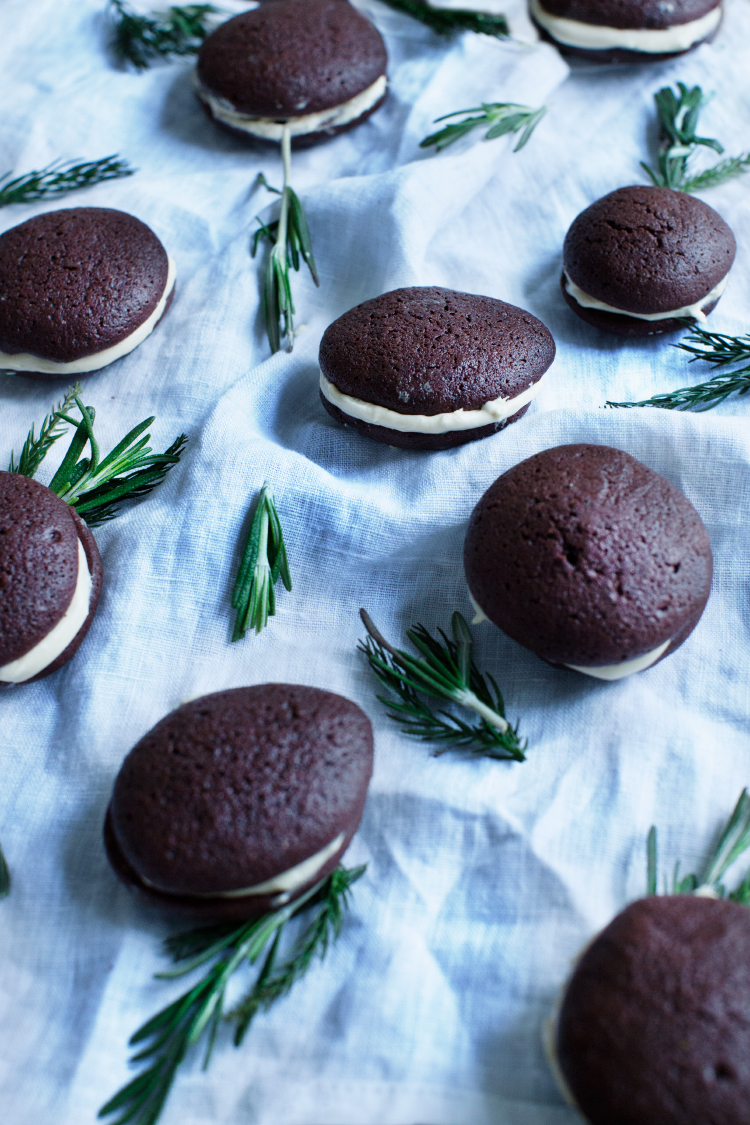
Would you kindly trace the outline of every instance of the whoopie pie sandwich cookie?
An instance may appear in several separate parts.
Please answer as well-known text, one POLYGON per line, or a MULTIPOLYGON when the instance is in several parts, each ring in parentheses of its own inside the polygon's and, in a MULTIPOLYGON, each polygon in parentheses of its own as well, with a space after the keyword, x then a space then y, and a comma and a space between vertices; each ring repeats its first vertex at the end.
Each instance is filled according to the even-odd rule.
POLYGON ((470 593, 478 611, 513 639, 547 661, 604 680, 616 680, 648 668, 678 648, 697 624, 710 593, 712 557, 708 534, 697 512, 680 490, 627 453, 601 445, 573 444, 552 448, 528 458, 501 475, 485 493, 472 513, 465 541, 464 566, 470 593))
POLYGON ((366 120, 383 102, 387 92, 387 51, 376 27, 345 0, 275 0, 228 20, 206 38, 199 53, 195 78, 196 92, 215 121, 231 130, 258 139, 279 143, 287 121, 293 144, 312 144, 347 130, 366 120))
POLYGON ((709 205, 686 193, 649 185, 618 188, 579 213, 567 233, 564 244, 561 283, 564 299, 577 315, 592 326, 617 335, 636 337, 684 330, 679 318, 691 318, 703 324, 724 290, 736 250, 734 235, 726 223, 709 205))
POLYGON ((750 1098, 750 911, 736 902, 685 894, 649 897, 632 903, 607 926, 583 953, 566 988, 553 1034, 556 1076, 566 1094, 591 1125, 747 1125, 750 1098))
POLYGON ((2 471, 0 475, 0 686, 35 681, 53 673, 74 656, 89 628, 98 604, 103 574, 101 558, 93 535, 74 509, 43 485, 21 474, 2 471))
POLYGON ((89 207, 64 209, 36 216, 0 235, 0 369, 43 378, 81 376, 100 369, 132 351, 149 336, 171 303, 175 275, 174 264, 156 235, 136 217, 114 209, 89 207))
POLYGON ((556 45, 565 53, 601 62, 642 63, 661 61, 684 53, 713 38, 721 22, 723 10, 722 0, 529 0, 530 16, 546 40, 556 45))
POLYGON ((554 359, 555 347, 551 334, 539 319, 521 309, 493 298, 436 287, 417 287, 394 290, 358 305, 333 322, 324 333, 320 347, 320 395, 324 407, 336 421, 349 425, 376 441, 408 449, 432 450, 445 449, 490 436, 522 416, 540 388, 540 380, 554 359))
POLYGON ((196 917, 233 921, 259 916, 297 899, 334 869, 360 823, 373 763, 373 741, 370 721, 358 706, 339 695, 311 687, 272 683, 218 692, 187 703, 163 718, 128 754, 117 777, 105 824, 105 842, 110 860, 118 876, 147 899, 170 910, 196 917))

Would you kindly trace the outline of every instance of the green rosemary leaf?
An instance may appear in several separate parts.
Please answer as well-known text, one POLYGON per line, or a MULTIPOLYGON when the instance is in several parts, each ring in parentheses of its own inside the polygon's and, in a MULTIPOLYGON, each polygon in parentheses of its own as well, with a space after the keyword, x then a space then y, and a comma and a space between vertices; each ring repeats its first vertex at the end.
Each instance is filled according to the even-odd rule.
POLYGON ((132 175, 136 170, 115 154, 95 161, 84 162, 68 161, 55 161, 39 171, 33 171, 10 180, 10 171, 0 177, 0 207, 58 196, 103 182, 132 175))
POLYGON ((11 875, 2 848, 0 848, 0 899, 7 897, 9 895, 11 887, 11 875))
POLYGON ((124 63, 130 63, 138 70, 147 69, 156 59, 196 54, 210 29, 210 17, 219 14, 219 9, 210 4, 194 4, 181 7, 172 5, 167 11, 146 16, 135 13, 121 0, 110 0, 114 23, 112 47, 117 58, 124 63))
POLYGON ((143 1046, 130 1061, 148 1063, 146 1069, 115 1094, 99 1111, 99 1118, 117 1116, 109 1125, 156 1125, 182 1060, 205 1034, 204 1069, 208 1064, 221 1020, 225 1018, 236 1022, 235 1042, 240 1044, 255 1014, 288 993, 295 982, 306 973, 315 959, 324 957, 331 943, 339 936, 351 886, 364 873, 364 867, 347 870, 340 867, 295 902, 255 920, 233 928, 215 927, 175 936, 167 942, 168 952, 179 958, 188 950, 199 948, 197 956, 190 956, 175 970, 158 974, 159 979, 185 975, 213 961, 203 976, 193 987, 146 1022, 130 1039, 130 1046, 143 1046), (235 1010, 224 1013, 226 989, 230 978, 242 964, 255 964, 271 944, 256 982, 235 1010), (276 962, 284 929, 290 919, 308 910, 313 914, 306 930, 301 934, 288 959, 277 969, 276 962))
POLYGON ((291 288, 290 268, 299 271, 301 258, 308 267, 315 284, 319 286, 319 279, 314 259, 308 225, 300 200, 290 185, 291 171, 291 136, 288 123, 283 131, 281 144, 284 173, 284 184, 281 190, 271 187, 263 175, 259 174, 257 182, 270 191, 281 196, 281 207, 279 219, 266 225, 256 216, 260 228, 254 232, 250 256, 255 257, 260 240, 267 241, 271 246, 266 268, 262 305, 265 326, 272 354, 280 350, 282 337, 286 338, 288 351, 292 349, 294 337, 293 319, 295 311, 291 288))
POLYGON ((690 327, 691 332, 673 346, 691 355, 691 361, 703 360, 716 367, 722 367, 736 363, 750 361, 750 335, 740 336, 732 336, 708 331, 685 319, 684 323, 690 327))
POLYGON ((502 15, 495 15, 469 9, 452 9, 435 7, 423 0, 382 0, 389 6, 422 22, 440 35, 447 35, 460 30, 466 30, 503 39, 508 38, 510 33, 506 18, 502 15))
MULTIPOLYGON (((704 893, 710 897, 727 898, 750 906, 750 871, 746 875, 735 892, 728 893, 721 881, 725 873, 732 863, 750 847, 750 796, 744 788, 733 812, 706 864, 702 875, 689 874, 681 879, 679 874, 680 864, 676 863, 671 888, 665 893, 682 894, 704 893)), ((653 826, 649 832, 647 846, 648 861, 647 869, 648 895, 657 893, 657 867, 656 830, 653 826)))
POLYGON ((607 401, 606 406, 612 408, 650 407, 664 409, 706 411, 721 403, 734 392, 744 396, 750 389, 750 367, 730 373, 720 373, 703 383, 678 389, 653 396, 649 399, 633 402, 619 402, 607 401))
POLYGON ((454 117, 467 115, 462 122, 453 122, 420 141, 420 147, 424 148, 434 146, 438 153, 478 126, 489 125, 489 129, 485 135, 485 140, 491 140, 506 134, 522 132, 520 138, 513 151, 517 152, 527 143, 536 127, 548 110, 546 106, 534 108, 513 103, 482 103, 481 106, 444 115, 436 120, 436 124, 454 117))
POLYGON ((67 391, 54 410, 44 418, 37 438, 34 425, 32 425, 23 447, 17 464, 12 451, 8 471, 33 478, 51 447, 65 433, 68 426, 75 423, 65 417, 81 391, 80 382, 67 391))
POLYGON ((676 92, 669 87, 661 88, 654 97, 658 114, 660 135, 657 169, 641 161, 641 165, 655 185, 689 193, 711 187, 750 170, 750 153, 735 157, 726 158, 713 166, 695 175, 689 175, 689 165, 699 147, 708 147, 720 155, 725 151, 719 140, 700 136, 696 132, 700 110, 711 100, 703 92, 700 86, 689 88, 680 82, 676 92))
POLYGON ((474 755, 502 759, 525 760, 526 742, 519 741, 517 727, 512 727, 506 718, 503 698, 493 678, 482 675, 473 660, 471 632, 464 618, 456 611, 452 618, 452 640, 439 628, 439 639, 432 636, 421 623, 407 631, 407 637, 422 655, 415 658, 407 652, 391 646, 377 629, 364 609, 359 612, 368 635, 358 646, 378 680, 391 694, 376 696, 386 708, 389 717, 398 723, 403 732, 420 739, 441 744, 438 754, 450 749, 468 749, 474 755), (480 717, 479 723, 469 724, 458 715, 429 707, 420 696, 420 692, 476 712, 480 717))
POLYGON ((232 607, 238 611, 231 641, 243 639, 249 629, 254 627, 258 634, 266 626, 269 617, 274 615, 276 606, 274 587, 280 576, 287 590, 291 591, 292 585, 283 533, 270 484, 265 482, 255 509, 232 596, 232 607))

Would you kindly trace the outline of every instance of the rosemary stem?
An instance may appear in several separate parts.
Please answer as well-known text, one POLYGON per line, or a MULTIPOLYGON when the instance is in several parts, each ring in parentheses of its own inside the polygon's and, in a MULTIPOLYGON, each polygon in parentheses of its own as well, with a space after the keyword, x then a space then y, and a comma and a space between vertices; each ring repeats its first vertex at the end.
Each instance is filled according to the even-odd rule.
POLYGON ((457 691, 454 696, 455 702, 461 705, 474 710, 491 726, 504 733, 509 729, 509 723, 495 711, 482 702, 472 691, 457 691))
POLYGON ((281 209, 277 234, 276 247, 280 256, 286 254, 286 250, 289 204, 289 199, 291 176, 291 144, 290 123, 286 122, 283 127, 281 143, 281 148, 283 164, 283 188, 281 202, 281 209))

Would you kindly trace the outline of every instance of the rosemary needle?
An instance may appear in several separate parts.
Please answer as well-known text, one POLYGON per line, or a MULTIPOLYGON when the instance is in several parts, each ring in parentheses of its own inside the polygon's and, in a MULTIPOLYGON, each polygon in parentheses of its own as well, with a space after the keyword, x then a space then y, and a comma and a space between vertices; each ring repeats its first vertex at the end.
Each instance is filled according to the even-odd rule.
POLYGON ((292 585, 283 533, 270 484, 265 481, 256 507, 235 583, 232 599, 232 607, 238 611, 231 641, 243 639, 249 629, 254 627, 258 634, 266 626, 269 616, 275 615, 275 583, 281 578, 287 590, 291 591, 292 585))
POLYGON ((422 655, 417 657, 390 645, 375 626, 367 612, 361 608, 360 615, 369 636, 357 648, 364 654, 377 678, 393 695, 377 697, 404 732, 420 739, 440 743, 436 756, 451 749, 469 749, 474 755, 502 759, 525 760, 526 742, 519 742, 517 731, 506 719, 503 698, 495 681, 489 673, 481 674, 472 657, 472 636, 465 619, 456 611, 452 617, 452 640, 439 628, 440 640, 434 637, 420 624, 407 631, 407 637, 422 655), (472 724, 448 712, 435 710, 421 699, 419 692, 471 710, 480 715, 480 722, 472 724))
POLYGON ((153 454, 148 445, 151 436, 143 433, 155 419, 150 417, 131 430, 107 456, 103 457, 94 434, 95 409, 82 403, 80 383, 68 391, 55 410, 45 417, 37 438, 33 424, 25 441, 19 461, 11 454, 9 471, 33 478, 52 445, 72 427, 74 431, 70 444, 61 464, 49 485, 50 489, 78 511, 90 527, 114 519, 119 513, 122 504, 145 496, 161 483, 168 472, 179 461, 188 437, 182 433, 164 453, 153 454), (70 415, 69 411, 75 407, 81 413, 80 421, 70 415), (89 457, 81 456, 89 445, 89 457))
POLYGON ((509 37, 509 28, 505 16, 492 14, 471 9, 444 8, 435 6, 425 0, 383 0, 388 6, 420 21, 439 34, 448 35, 456 31, 466 30, 503 39, 509 37))
POLYGON ((282 336, 286 337, 288 351, 292 350, 294 338, 293 318, 295 311, 291 289, 290 267, 299 272, 301 259, 307 265, 315 285, 319 283, 307 221, 299 198, 290 186, 291 172, 291 135, 288 121, 283 128, 281 144, 283 167, 283 186, 281 190, 271 187, 262 174, 257 178, 260 184, 281 197, 281 208, 278 221, 266 225, 257 219, 260 225, 253 238, 251 256, 255 257, 260 239, 265 239, 271 244, 263 293, 263 313, 269 343, 273 354, 280 350, 282 336))
POLYGON ((11 886, 11 878, 9 869, 2 848, 0 848, 0 899, 7 897, 10 892, 11 886))
POLYGON ((484 139, 491 140, 511 132, 515 133, 524 130, 513 151, 517 152, 525 146, 539 122, 547 111, 547 107, 534 108, 514 103, 482 103, 481 106, 444 115, 436 119, 436 123, 467 114, 463 121, 452 123, 423 139, 420 143, 421 148, 435 146, 438 153, 478 126, 490 125, 484 139))
POLYGON ((239 926, 217 926, 190 931, 167 940, 166 947, 177 967, 156 975, 161 979, 176 979, 210 964, 202 978, 179 998, 159 1012, 132 1035, 130 1045, 139 1048, 131 1061, 147 1064, 145 1069, 101 1108, 99 1118, 116 1116, 110 1125, 154 1125, 164 1105, 178 1069, 190 1047, 205 1039, 204 1070, 208 1065, 222 1019, 235 1023, 234 1044, 240 1045, 254 1017, 288 993, 296 981, 303 977, 317 957, 323 960, 331 944, 340 936, 351 887, 364 874, 365 865, 351 869, 340 867, 295 902, 239 926), (265 952, 261 970, 243 999, 230 1011, 223 1010, 228 981, 243 964, 255 965, 265 952), (283 932, 289 920, 304 911, 313 911, 311 920, 294 945, 287 960, 277 965, 283 932))
POLYGON ((130 176, 136 171, 115 154, 91 162, 59 161, 53 162, 40 171, 33 171, 11 180, 9 171, 0 177, 0 207, 21 203, 27 203, 64 194, 110 180, 130 176))
MULTIPOLYGON (((697 893, 719 898, 726 898, 744 905, 750 905, 750 870, 734 891, 728 893, 722 882, 723 876, 729 867, 750 845, 750 797, 744 788, 721 836, 701 875, 690 874, 680 878, 680 863, 676 864, 670 884, 666 882, 664 894, 688 894, 697 893)), ((652 826, 648 834, 647 849, 647 894, 652 895, 658 894, 658 857, 656 828, 652 826)))

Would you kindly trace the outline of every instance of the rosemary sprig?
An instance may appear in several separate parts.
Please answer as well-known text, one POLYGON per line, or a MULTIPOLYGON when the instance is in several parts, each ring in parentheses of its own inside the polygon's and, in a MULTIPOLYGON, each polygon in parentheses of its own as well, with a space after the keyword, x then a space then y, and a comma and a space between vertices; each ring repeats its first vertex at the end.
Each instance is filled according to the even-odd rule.
POLYGON ((131 63, 138 71, 148 68, 155 59, 196 54, 210 29, 210 17, 219 13, 219 9, 210 4, 193 4, 185 6, 170 6, 166 11, 153 13, 149 16, 140 15, 134 12, 121 0, 109 0, 115 21, 112 48, 119 61, 131 63))
POLYGON ((11 878, 9 869, 2 848, 0 848, 0 899, 7 897, 9 895, 11 887, 11 878))
POLYGON ((444 115, 435 120, 436 123, 466 114, 475 116, 465 117, 463 121, 451 123, 420 141, 420 148, 435 146, 438 153, 478 126, 491 125, 484 139, 491 140, 511 132, 515 133, 524 130, 513 151, 517 152, 525 146, 539 122, 546 113, 548 106, 534 108, 513 103, 482 103, 481 106, 444 115))
POLYGON ((0 177, 0 207, 18 203, 27 203, 64 194, 110 180, 132 175, 136 170, 115 154, 95 161, 77 163, 73 161, 55 161, 39 171, 32 171, 9 181, 10 171, 0 177))
POLYGON ((412 17, 427 25, 438 34, 447 35, 460 30, 466 30, 502 39, 509 38, 510 32, 506 17, 469 9, 451 9, 435 7, 424 0, 383 0, 387 5, 412 17))
POLYGON ((178 1069, 188 1050, 205 1035, 204 1070, 208 1065, 222 1017, 235 1023, 234 1044, 240 1045, 254 1016, 288 993, 294 983, 306 973, 316 958, 322 959, 340 933, 351 886, 364 874, 365 866, 349 869, 340 867, 295 902, 237 927, 212 927, 180 935, 167 941, 167 951, 178 964, 174 969, 156 975, 160 979, 175 979, 212 962, 204 976, 190 989, 144 1024, 130 1039, 130 1045, 140 1048, 130 1061, 148 1063, 147 1067, 99 1110, 99 1118, 117 1115, 110 1125, 154 1125, 164 1105, 178 1069), (224 1012, 225 992, 231 976, 246 962, 254 966, 271 942, 261 970, 244 999, 232 1011, 224 1012), (288 960, 276 968, 275 964, 284 928, 291 918, 308 908, 315 911, 311 922, 299 937, 288 960))
MULTIPOLYGON (((647 407, 666 409, 706 411, 721 403, 732 394, 745 395, 750 389, 750 365, 730 372, 721 371, 705 382, 662 393, 638 402, 606 402, 607 407, 618 408, 647 407)), ((750 360, 750 335, 740 336, 731 336, 708 331, 685 320, 685 324, 690 326, 690 334, 673 346, 690 354, 690 363, 701 359, 716 368, 721 368, 750 360)))
POLYGON ((503 697, 493 677, 481 674, 472 657, 472 638, 468 625, 460 613, 454 612, 452 618, 452 641, 438 628, 442 642, 433 636, 419 623, 405 634, 423 656, 416 657, 389 644, 375 626, 367 612, 361 608, 360 615, 368 634, 366 640, 358 645, 378 679, 395 697, 381 695, 377 696, 387 709, 390 718, 399 723, 404 732, 420 739, 441 744, 434 754, 439 755, 451 749, 467 749, 474 755, 502 759, 525 760, 526 741, 519 742, 517 730, 506 720, 503 697), (447 711, 435 711, 419 697, 419 692, 475 711, 480 717, 480 723, 469 723, 447 711))
POLYGON ((153 454, 149 446, 150 434, 141 435, 155 420, 153 416, 133 428, 104 459, 94 435, 95 409, 91 406, 84 406, 80 396, 80 385, 70 389, 55 411, 46 417, 37 438, 32 425, 17 465, 11 454, 10 471, 33 477, 53 443, 62 435, 64 426, 74 427, 75 432, 60 466, 49 484, 50 489, 78 511, 91 527, 115 518, 123 504, 145 496, 161 483, 168 472, 178 461, 188 439, 183 433, 164 453, 153 454), (80 422, 68 412, 74 404, 82 416, 80 422), (90 456, 81 457, 88 444, 90 456))
MULTIPOLYGON (((670 884, 665 878, 664 894, 701 894, 722 899, 726 898, 750 906, 750 870, 745 876, 734 892, 728 892, 722 882, 723 876, 731 864, 750 847, 750 797, 744 788, 733 812, 701 874, 689 874, 680 878, 680 862, 676 863, 670 884)), ((648 895, 658 894, 658 861, 656 828, 652 826, 648 834, 647 849, 647 877, 648 895)))
POLYGON ((257 635, 266 626, 269 616, 275 615, 276 604, 274 587, 280 577, 287 590, 291 591, 292 585, 283 533, 270 483, 265 481, 256 507, 234 588, 231 606, 238 611, 231 641, 243 639, 249 629, 254 627, 257 635))
POLYGON ((70 423, 66 416, 67 412, 74 406, 75 399, 81 392, 81 384, 77 383, 68 390, 53 411, 44 418, 37 438, 33 424, 27 436, 18 462, 16 464, 13 450, 10 457, 9 472, 16 473, 29 477, 34 477, 49 450, 54 444, 68 429, 70 423))
POLYGON ((320 286, 307 221, 299 198, 290 186, 291 172, 291 136, 288 122, 283 129, 281 147, 283 162, 283 186, 281 190, 271 187, 261 173, 258 179, 259 183, 282 198, 279 220, 267 225, 258 219, 260 226, 254 235, 251 254, 254 259, 260 239, 266 239, 272 246, 267 264, 263 298, 263 312, 269 343, 273 354, 280 350, 282 336, 287 337, 287 350, 292 351, 294 336, 293 318, 295 310, 292 296, 289 269, 300 270, 300 258, 308 266, 315 285, 320 286))
POLYGON ((711 99, 703 93, 701 86, 689 88, 679 81, 676 94, 670 87, 661 88, 654 96, 657 108, 660 130, 658 165, 656 170, 644 162, 640 163, 655 185, 690 193, 719 184, 750 169, 750 153, 735 157, 726 158, 695 176, 688 175, 689 162, 699 147, 708 147, 721 155, 725 151, 719 140, 699 136, 696 132, 700 111, 711 99))

